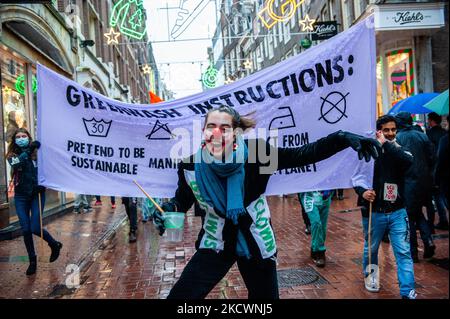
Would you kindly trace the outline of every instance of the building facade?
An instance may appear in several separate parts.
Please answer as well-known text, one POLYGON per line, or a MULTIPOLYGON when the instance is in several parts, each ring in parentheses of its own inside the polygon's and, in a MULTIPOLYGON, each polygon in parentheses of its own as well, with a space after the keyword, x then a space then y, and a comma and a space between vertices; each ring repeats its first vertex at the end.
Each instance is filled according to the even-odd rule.
MULTIPOLYGON (((6 149, 15 129, 25 126, 34 137, 36 129, 36 116, 37 112, 36 93, 39 87, 36 78, 37 62, 50 68, 58 73, 71 79, 108 97, 126 102, 149 104, 149 90, 158 91, 160 84, 157 68, 152 67, 149 73, 142 73, 142 66, 154 62, 153 53, 145 35, 138 39, 128 35, 124 29, 118 37, 118 44, 108 44, 107 38, 104 34, 110 32, 111 16, 114 12, 115 5, 121 1, 87 0, 58 0, 43 4, 0 4, 0 82, 2 89, 0 103, 2 110, 0 117, 0 156, 0 229, 16 221, 14 201, 10 186, 10 168, 4 157, 6 149)), ((52 190, 47 190, 46 213, 62 208, 73 200, 74 194, 57 192, 52 190)), ((136 19, 135 23, 145 27, 145 9, 136 19)), ((128 15, 136 13, 130 8, 128 15)))
MULTIPOLYGON (((412 95, 424 92, 442 92, 448 88, 448 1, 388 1, 362 0, 358 1, 348 0, 304 0, 289 20, 279 22, 268 28, 257 15, 267 7, 268 0, 245 1, 241 0, 223 0, 220 25, 223 41, 224 76, 226 80, 235 80, 279 62, 304 51, 307 47, 302 46, 302 40, 311 39, 311 35, 301 31, 300 21, 307 16, 319 22, 336 21, 338 32, 342 32, 373 13, 375 20, 377 56, 377 114, 385 114, 398 101, 412 95), (249 23, 243 23, 240 17, 244 12, 249 23), (251 61, 251 68, 244 68, 243 61, 251 61), (250 9, 242 10, 250 5, 250 9)), ((276 13, 285 1, 273 0, 273 8, 276 13)), ((313 46, 320 41, 312 41, 313 46)))

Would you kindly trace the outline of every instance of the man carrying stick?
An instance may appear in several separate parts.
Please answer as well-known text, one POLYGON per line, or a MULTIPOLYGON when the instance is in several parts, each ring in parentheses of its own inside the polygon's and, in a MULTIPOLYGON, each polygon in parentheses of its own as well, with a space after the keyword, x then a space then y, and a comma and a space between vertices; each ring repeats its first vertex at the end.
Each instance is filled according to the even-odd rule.
POLYGON ((408 215, 405 208, 404 197, 404 187, 405 173, 413 161, 413 156, 396 142, 395 138, 397 129, 395 117, 388 115, 383 115, 377 121, 377 139, 382 145, 382 152, 375 162, 373 182, 372 187, 368 187, 364 180, 368 174, 355 175, 353 179, 354 188, 358 195, 358 205, 362 207, 364 238, 363 268, 365 277, 365 287, 369 292, 379 292, 378 263, 378 248, 385 232, 388 232, 397 264, 397 272, 401 297, 407 299, 416 299, 413 263, 410 251, 408 215))

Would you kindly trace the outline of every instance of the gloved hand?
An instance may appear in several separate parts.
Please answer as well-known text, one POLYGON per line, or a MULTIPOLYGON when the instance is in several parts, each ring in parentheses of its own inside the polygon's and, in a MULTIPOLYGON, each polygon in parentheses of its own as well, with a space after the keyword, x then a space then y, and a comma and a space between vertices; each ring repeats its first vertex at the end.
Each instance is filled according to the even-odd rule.
MULTIPOLYGON (((152 215, 153 223, 158 229, 159 230, 159 234, 162 235, 164 234, 165 230, 164 222, 165 218, 161 213, 159 210, 155 209, 152 215)), ((161 208, 166 212, 171 212, 176 211, 176 207, 173 203, 169 202, 168 202, 161 204, 161 208)))
POLYGON ((29 147, 31 152, 32 152, 36 149, 39 149, 41 145, 42 144, 38 141, 33 141, 30 145, 29 147))
POLYGON ((348 132, 341 132, 343 138, 347 145, 357 152, 358 152, 358 156, 359 160, 365 159, 366 162, 370 162, 371 156, 376 160, 381 152, 381 147, 380 143, 376 140, 371 138, 367 138, 359 135, 348 132))

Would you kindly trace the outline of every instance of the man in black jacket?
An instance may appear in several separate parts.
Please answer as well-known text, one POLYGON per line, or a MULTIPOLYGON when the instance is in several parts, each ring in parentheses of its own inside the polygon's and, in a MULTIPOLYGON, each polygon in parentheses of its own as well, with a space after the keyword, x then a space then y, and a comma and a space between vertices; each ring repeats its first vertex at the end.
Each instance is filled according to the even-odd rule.
POLYGON ((396 117, 398 128, 397 140, 399 144, 408 149, 414 155, 414 160, 413 164, 406 173, 405 188, 405 201, 410 223, 411 234, 410 238, 411 244, 411 253, 414 261, 418 263, 418 246, 416 229, 419 228, 420 233, 424 246, 423 259, 431 258, 434 254, 436 248, 431 237, 431 230, 423 214, 422 209, 430 200, 433 180, 432 175, 432 171, 434 155, 433 145, 425 134, 417 131, 412 128, 412 118, 410 112, 399 112, 396 117))
POLYGON ((413 155, 398 144, 395 139, 397 130, 395 118, 389 115, 384 115, 377 120, 377 139, 382 145, 382 152, 379 158, 375 160, 374 167, 373 185, 366 183, 367 174, 355 175, 353 179, 354 188, 358 195, 358 205, 362 207, 364 238, 363 269, 365 276, 365 286, 368 291, 379 292, 378 249, 385 232, 388 232, 397 264, 397 274, 402 298, 412 299, 416 297, 413 264, 410 251, 408 214, 405 209, 404 196, 404 190, 405 174, 407 170, 413 163, 413 155), (371 266, 368 261, 368 245, 369 203, 372 203, 371 230, 371 266))

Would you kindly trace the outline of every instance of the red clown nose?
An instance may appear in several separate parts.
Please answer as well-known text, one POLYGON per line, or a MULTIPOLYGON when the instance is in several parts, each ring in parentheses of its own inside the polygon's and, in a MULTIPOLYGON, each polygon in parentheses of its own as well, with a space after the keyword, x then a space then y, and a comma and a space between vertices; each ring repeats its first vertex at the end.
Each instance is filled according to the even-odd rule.
POLYGON ((222 137, 222 133, 220 129, 221 128, 217 128, 217 127, 213 129, 212 134, 213 132, 213 137, 216 139, 221 139, 222 137))

